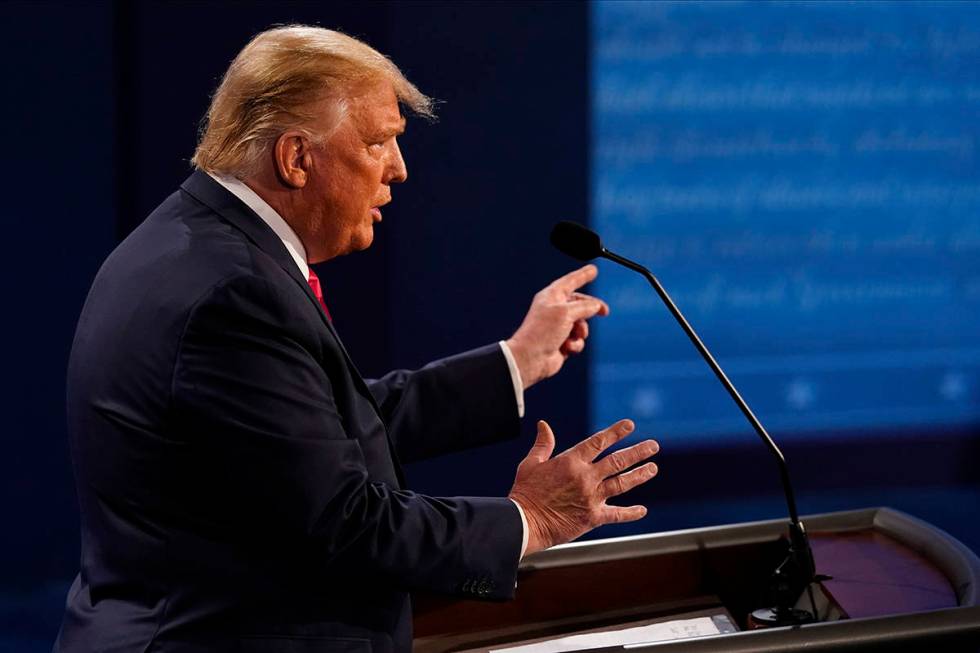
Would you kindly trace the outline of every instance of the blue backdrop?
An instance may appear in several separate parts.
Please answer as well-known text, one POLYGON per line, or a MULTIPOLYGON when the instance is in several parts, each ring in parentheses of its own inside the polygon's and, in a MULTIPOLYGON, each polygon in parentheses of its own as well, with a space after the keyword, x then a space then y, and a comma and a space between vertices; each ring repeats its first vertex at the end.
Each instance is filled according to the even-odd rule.
MULTIPOLYGON (((880 430, 884 436, 897 427, 935 428, 980 422, 980 48, 980 3, 663 3, 605 2, 592 5, 593 221, 612 249, 652 267, 764 422, 780 439, 825 437, 828 431, 880 430)), ((676 445, 714 445, 752 432, 641 276, 610 269, 597 284, 617 313, 599 326, 592 374, 594 426, 629 413, 676 445)))

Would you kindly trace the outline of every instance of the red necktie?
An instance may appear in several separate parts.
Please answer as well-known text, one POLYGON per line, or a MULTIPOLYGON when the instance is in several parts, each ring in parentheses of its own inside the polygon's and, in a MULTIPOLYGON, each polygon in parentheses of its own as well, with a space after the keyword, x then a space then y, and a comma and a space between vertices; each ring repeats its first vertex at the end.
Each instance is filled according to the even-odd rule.
POLYGON ((325 303, 321 285, 318 277, 312 268, 309 268, 308 283, 329 320, 332 322, 332 317, 325 303))

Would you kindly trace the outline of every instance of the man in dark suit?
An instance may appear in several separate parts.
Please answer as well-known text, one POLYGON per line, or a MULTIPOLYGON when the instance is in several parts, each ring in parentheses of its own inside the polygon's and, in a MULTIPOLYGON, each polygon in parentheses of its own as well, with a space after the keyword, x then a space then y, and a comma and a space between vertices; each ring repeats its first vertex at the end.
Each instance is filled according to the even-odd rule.
POLYGON ((93 284, 77 329, 68 374, 69 427, 82 517, 82 569, 70 592, 57 651, 410 651, 411 644, 410 591, 417 589, 498 600, 512 597, 521 556, 576 537, 600 524, 641 518, 644 507, 609 507, 604 500, 650 479, 657 469, 650 463, 625 471, 656 452, 656 442, 644 442, 594 462, 607 447, 629 434, 633 424, 624 420, 553 458, 554 436, 544 422, 507 498, 431 498, 404 489, 399 463, 517 435, 525 387, 556 373, 568 355, 583 350, 589 317, 608 311, 602 302, 576 291, 597 274, 590 265, 560 279, 537 295, 524 322, 510 339, 409 372, 396 372, 376 381, 362 380, 333 327, 311 264, 368 247, 393 184, 407 177, 396 139, 404 127, 399 102, 425 114, 431 105, 388 60, 357 40, 319 28, 287 27, 261 33, 236 58, 213 99, 191 177, 111 254, 93 284))

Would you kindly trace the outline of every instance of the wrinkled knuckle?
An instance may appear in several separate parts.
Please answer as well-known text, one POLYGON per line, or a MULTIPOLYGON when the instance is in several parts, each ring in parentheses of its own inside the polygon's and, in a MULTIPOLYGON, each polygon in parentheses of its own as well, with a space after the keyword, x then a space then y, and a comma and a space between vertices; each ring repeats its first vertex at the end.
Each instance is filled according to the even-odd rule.
POLYGON ((604 449, 602 434, 601 433, 592 436, 585 441, 585 449, 590 453, 597 454, 604 449))
POLYGON ((622 476, 616 476, 609 480, 608 483, 609 490, 612 495, 618 495, 623 493, 626 489, 624 481, 622 476))
POLYGON ((619 451, 611 453, 607 456, 609 465, 614 469, 617 470, 623 469, 625 461, 623 459, 623 454, 619 451))

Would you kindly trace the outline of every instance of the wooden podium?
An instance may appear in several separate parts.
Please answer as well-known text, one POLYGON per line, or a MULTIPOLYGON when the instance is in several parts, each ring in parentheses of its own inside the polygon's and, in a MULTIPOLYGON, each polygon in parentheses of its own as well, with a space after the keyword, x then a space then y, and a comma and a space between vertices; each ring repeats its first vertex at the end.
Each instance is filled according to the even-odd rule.
MULTIPOLYGON (((804 517, 819 573, 833 577, 817 586, 818 607, 826 621, 795 627, 747 630, 747 617, 753 609, 767 606, 768 578, 785 553, 786 519, 574 543, 529 556, 522 564, 515 601, 491 603, 424 596, 416 597, 415 653, 447 653, 451 651, 485 651, 573 633, 710 614, 725 613, 741 630, 736 633, 629 646, 632 650, 703 652, 893 650, 980 651, 980 560, 962 544, 938 528, 887 507, 804 517)), ((624 651, 622 646, 602 650, 624 651)))

